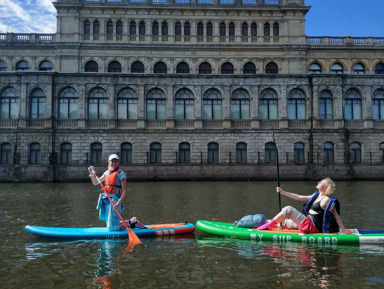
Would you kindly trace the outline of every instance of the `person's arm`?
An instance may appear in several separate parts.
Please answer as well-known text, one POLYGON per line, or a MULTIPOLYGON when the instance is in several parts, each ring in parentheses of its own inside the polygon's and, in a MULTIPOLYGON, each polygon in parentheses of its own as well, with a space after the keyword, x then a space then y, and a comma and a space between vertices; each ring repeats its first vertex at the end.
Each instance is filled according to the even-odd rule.
POLYGON ((337 212, 337 211, 334 207, 333 212, 333 214, 336 221, 340 229, 344 232, 345 232, 345 228, 340 216, 339 215, 337 212))
POLYGON ((121 196, 117 202, 115 204, 114 208, 117 209, 124 200, 126 198, 127 192, 127 186, 126 179, 122 179, 124 180, 121 180, 121 196))
POLYGON ((282 188, 278 187, 276 189, 278 193, 279 193, 285 196, 298 201, 305 202, 309 200, 311 196, 305 196, 289 192, 283 190, 282 188))
POLYGON ((90 173, 89 178, 90 176, 93 185, 98 185, 100 180, 100 182, 103 182, 105 178, 104 173, 100 178, 96 177, 95 176, 96 173, 93 166, 90 166, 88 169, 88 170, 90 173))

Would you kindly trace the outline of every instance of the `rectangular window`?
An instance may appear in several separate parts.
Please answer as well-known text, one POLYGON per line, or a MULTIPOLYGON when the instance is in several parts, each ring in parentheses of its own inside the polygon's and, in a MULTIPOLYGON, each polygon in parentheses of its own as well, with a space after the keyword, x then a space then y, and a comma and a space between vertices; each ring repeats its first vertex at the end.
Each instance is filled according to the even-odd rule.
POLYGON ((219 153, 217 149, 209 149, 208 152, 208 163, 219 163, 219 153))
POLYGON ((70 164, 72 161, 72 149, 71 145, 67 144, 65 145, 63 145, 61 149, 61 156, 60 160, 61 164, 70 164))
POLYGON ((131 164, 133 162, 132 159, 132 150, 130 149, 122 149, 121 154, 121 163, 131 164))
POLYGON ((247 163, 247 149, 243 149, 239 148, 236 151, 236 163, 247 163))
POLYGON ((268 164, 272 164, 276 163, 276 158, 275 149, 273 148, 266 148, 265 151, 265 163, 268 164))
POLYGON ((32 144, 30 148, 30 164, 40 164, 41 160, 41 157, 40 144, 32 144))
POLYGON ((240 101, 236 100, 232 100, 231 103, 231 119, 236 120, 240 119, 240 101))
POLYGON ((218 120, 222 118, 222 108, 221 101, 213 101, 213 119, 218 120))
POLYGON ((36 119, 44 118, 45 108, 45 100, 42 98, 32 98, 31 111, 31 118, 36 119))
POLYGON ((190 163, 190 150, 188 149, 180 149, 179 152, 179 163, 182 164, 186 164, 190 163))

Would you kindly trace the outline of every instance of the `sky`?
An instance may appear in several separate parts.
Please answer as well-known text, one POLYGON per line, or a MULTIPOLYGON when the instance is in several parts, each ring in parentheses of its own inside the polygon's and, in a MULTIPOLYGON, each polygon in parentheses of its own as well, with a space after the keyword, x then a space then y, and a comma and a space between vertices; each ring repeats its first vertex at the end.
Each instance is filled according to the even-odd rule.
MULTIPOLYGON (((312 6, 306 17, 306 36, 339 36, 366 37, 370 36, 377 37, 384 37, 384 25, 383 21, 384 9, 384 0, 305 0, 306 5, 312 6)), ((56 33, 56 12, 51 0, 0 0, 0 33, 12 32, 15 33, 56 33)))

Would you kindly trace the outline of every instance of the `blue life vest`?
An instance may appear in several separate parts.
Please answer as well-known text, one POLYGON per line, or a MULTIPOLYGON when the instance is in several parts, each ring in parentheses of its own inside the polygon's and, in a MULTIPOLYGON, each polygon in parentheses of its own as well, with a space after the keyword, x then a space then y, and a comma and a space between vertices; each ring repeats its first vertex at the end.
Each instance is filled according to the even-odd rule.
MULTIPOLYGON (((340 215, 340 204, 337 198, 330 198, 330 200, 325 210, 324 209, 324 214, 322 228, 322 232, 325 233, 334 233, 339 231, 339 227, 333 214, 333 210, 336 208, 337 213, 340 215)), ((304 206, 303 214, 307 216, 311 207, 313 203, 316 199, 319 194, 319 191, 316 191, 304 206)))

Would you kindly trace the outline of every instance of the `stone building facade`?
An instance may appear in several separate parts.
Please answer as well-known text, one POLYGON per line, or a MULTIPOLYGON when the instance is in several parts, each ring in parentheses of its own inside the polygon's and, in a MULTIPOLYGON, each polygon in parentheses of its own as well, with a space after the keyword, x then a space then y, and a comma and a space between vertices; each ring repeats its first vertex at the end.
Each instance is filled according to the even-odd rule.
POLYGON ((310 37, 305 34, 305 16, 310 8, 301 0, 57 0, 54 4, 57 10, 57 32, 53 34, 0 34, 0 180, 5 181, 74 181, 87 179, 87 166, 92 164, 101 172, 110 153, 120 154, 122 168, 127 170, 131 180, 235 180, 276 179, 276 158, 282 179, 311 179, 330 176, 336 179, 381 179, 384 174, 384 37, 310 37))

